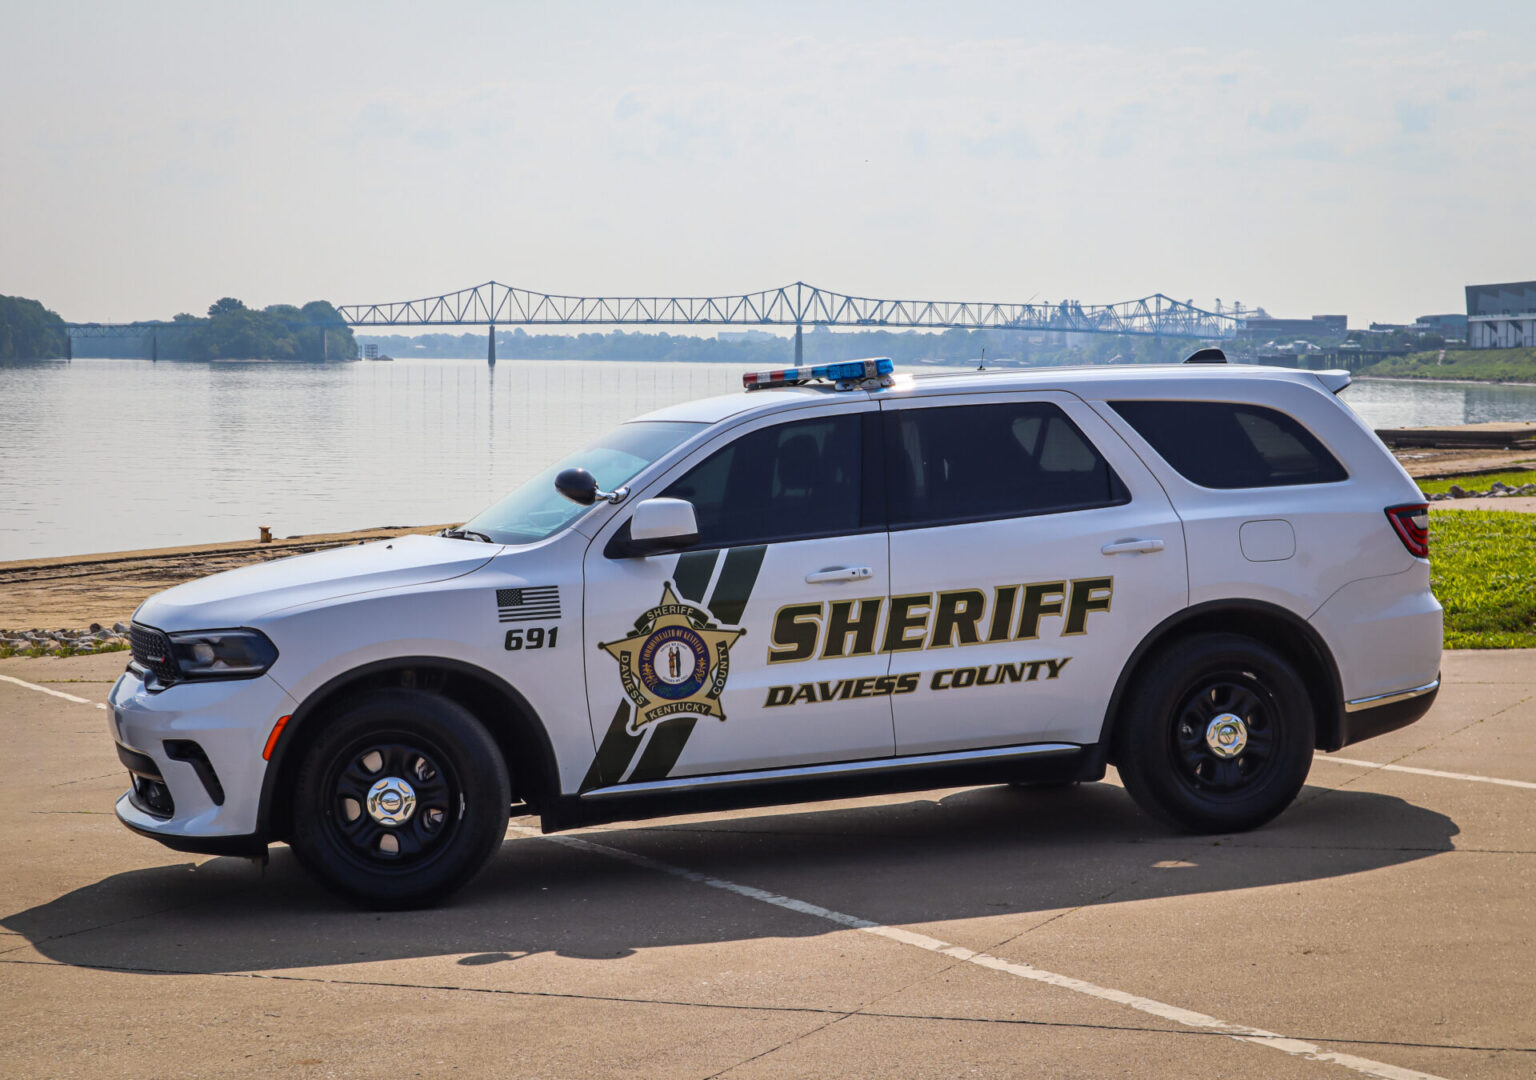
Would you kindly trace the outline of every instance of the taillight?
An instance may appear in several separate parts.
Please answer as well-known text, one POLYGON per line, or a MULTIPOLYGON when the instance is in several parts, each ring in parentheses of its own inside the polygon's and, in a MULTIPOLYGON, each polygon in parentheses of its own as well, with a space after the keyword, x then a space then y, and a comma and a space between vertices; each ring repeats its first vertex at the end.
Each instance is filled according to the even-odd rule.
POLYGON ((1428 503, 1415 503, 1386 508, 1385 512, 1404 545, 1413 556, 1421 558, 1429 558, 1428 531, 1428 503))

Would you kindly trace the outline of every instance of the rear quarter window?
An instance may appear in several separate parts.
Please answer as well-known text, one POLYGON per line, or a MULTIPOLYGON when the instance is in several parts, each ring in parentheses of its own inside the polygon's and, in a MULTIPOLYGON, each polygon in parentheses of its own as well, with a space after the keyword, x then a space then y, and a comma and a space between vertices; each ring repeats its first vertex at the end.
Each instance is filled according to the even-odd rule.
POLYGON ((1291 416, 1274 409, 1246 403, 1195 401, 1120 401, 1109 403, 1165 461, 1189 481, 1207 488, 1230 489, 1330 483, 1348 479, 1346 470, 1328 448, 1291 416))

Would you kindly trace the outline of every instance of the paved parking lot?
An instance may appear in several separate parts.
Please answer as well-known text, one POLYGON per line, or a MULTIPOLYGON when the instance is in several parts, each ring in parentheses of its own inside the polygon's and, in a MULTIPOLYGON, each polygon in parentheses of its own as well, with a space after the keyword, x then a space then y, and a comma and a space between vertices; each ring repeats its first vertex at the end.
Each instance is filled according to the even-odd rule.
POLYGON ((125 783, 99 707, 124 657, 0 661, 0 693, 7 768, 0 798, 0 1068, 6 1077, 298 1076, 701 1077, 848 1076, 1533 1077, 1536 1058, 1536 652, 1447 653, 1441 699, 1420 724, 1318 761, 1299 803, 1268 828, 1247 835, 1194 838, 1171 834, 1142 817, 1114 781, 1062 790, 958 789, 617 826, 543 838, 517 818, 498 859, 445 910, 388 914, 354 912, 311 884, 281 847, 265 871, 244 860, 182 856, 125 832, 110 811, 125 783))

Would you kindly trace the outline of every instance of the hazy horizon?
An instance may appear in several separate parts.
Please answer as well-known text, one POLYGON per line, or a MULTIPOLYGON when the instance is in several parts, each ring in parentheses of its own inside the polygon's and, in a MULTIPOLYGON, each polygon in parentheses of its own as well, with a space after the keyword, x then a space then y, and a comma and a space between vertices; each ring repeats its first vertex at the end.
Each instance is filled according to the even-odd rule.
POLYGON ((2 18, 13 46, 1 76, 6 181, 0 188, 0 293, 34 297, 73 321, 166 318, 232 294, 257 307, 276 302, 387 302, 497 281, 539 290, 580 294, 701 295, 755 291, 798 280, 856 295, 930 299, 1113 302, 1160 292, 1199 303, 1264 305, 1272 315, 1349 314, 1352 326, 1462 310, 1464 284, 1536 278, 1536 4, 1291 4, 1283 18, 1233 5, 916 5, 650 5, 270 6, 6 4, 2 18))

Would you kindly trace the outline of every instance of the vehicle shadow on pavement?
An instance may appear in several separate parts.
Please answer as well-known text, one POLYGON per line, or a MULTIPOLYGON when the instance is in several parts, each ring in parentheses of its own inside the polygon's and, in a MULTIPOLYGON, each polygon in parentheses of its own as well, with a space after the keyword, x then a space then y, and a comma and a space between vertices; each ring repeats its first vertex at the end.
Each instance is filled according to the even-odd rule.
MULTIPOLYGON (((1190 837, 1164 830, 1136 811, 1123 790, 1104 783, 1059 790, 978 787, 942 797, 757 811, 580 833, 580 838, 887 924, 928 923, 1315 881, 1388 868, 1451 850, 1458 828, 1450 818, 1395 797, 1361 791, 1307 788, 1293 808, 1263 830, 1226 837, 1190 837)), ((514 834, 477 880, 438 910, 386 913, 356 910, 312 884, 285 847, 276 847, 264 873, 246 860, 223 858, 121 873, 0 920, 51 960, 84 967, 170 973, 265 971, 439 956, 460 956, 467 967, 547 954, 594 959, 617 958, 659 946, 822 935, 836 929, 826 921, 755 903, 585 849, 514 834)))

